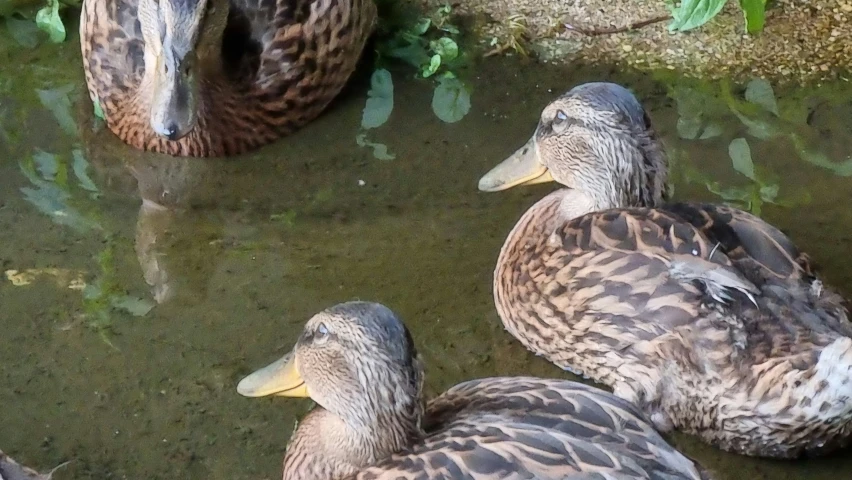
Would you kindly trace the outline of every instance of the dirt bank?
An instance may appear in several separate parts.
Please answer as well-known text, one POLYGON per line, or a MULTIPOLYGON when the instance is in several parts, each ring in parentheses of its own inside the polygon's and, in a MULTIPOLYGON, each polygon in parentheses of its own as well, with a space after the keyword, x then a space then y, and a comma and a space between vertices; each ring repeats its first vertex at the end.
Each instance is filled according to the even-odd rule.
MULTIPOLYGON (((690 75, 706 77, 745 77, 762 76, 780 82, 810 82, 845 77, 852 64, 852 0, 779 0, 767 11, 766 26, 762 33, 752 36, 744 33, 744 20, 737 1, 731 0, 717 17, 698 29, 683 33, 668 33, 668 20, 654 23, 629 32, 593 36, 565 29, 566 22, 579 29, 604 29, 617 28, 668 15, 665 0, 466 0, 455 5, 455 12, 474 16, 477 35, 484 44, 502 44, 511 36, 514 16, 520 15, 533 39, 532 48, 544 59, 555 62, 600 61, 630 65, 642 70, 670 69, 690 75)), ((445 0, 419 0, 426 9, 434 9, 445 0)))

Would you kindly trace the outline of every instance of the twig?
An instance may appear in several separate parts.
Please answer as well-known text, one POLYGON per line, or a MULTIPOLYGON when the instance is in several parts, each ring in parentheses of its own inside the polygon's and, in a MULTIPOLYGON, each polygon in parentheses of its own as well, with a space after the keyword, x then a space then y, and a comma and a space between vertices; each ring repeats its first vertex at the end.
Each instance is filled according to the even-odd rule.
POLYGON ((662 22, 673 18, 669 15, 659 16, 654 18, 633 23, 627 26, 621 27, 596 28, 588 29, 577 27, 566 23, 564 25, 567 30, 574 31, 589 36, 594 36, 607 35, 625 32, 641 28, 656 23, 662 22))

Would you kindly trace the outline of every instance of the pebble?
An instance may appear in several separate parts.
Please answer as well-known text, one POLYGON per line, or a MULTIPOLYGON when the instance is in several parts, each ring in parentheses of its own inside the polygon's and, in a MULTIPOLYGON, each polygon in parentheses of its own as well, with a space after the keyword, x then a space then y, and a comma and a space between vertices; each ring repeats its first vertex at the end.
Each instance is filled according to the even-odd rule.
MULTIPOLYGON (((713 78, 728 76, 748 78, 760 76, 771 80, 804 83, 835 78, 852 63, 852 0, 809 0, 810 9, 803 8, 801 1, 779 0, 767 16, 765 31, 755 35, 744 34, 742 13, 737 2, 729 2, 717 18, 698 28, 685 33, 668 32, 669 21, 663 21, 624 33, 588 36, 559 27, 566 23, 585 29, 620 27, 668 14, 666 4, 657 0, 636 0, 629 2, 612 2, 608 0, 585 0, 581 2, 567 2, 563 0, 467 0, 454 8, 454 13, 491 16, 494 21, 482 24, 478 33, 503 38, 508 36, 508 17, 519 14, 525 16, 530 35, 541 45, 545 61, 565 64, 581 61, 634 64, 644 69, 654 69, 658 64, 689 74, 713 78), (552 42, 555 38, 564 42, 560 48, 552 48, 552 42)), ((446 0, 420 0, 425 9, 434 10, 446 0)))

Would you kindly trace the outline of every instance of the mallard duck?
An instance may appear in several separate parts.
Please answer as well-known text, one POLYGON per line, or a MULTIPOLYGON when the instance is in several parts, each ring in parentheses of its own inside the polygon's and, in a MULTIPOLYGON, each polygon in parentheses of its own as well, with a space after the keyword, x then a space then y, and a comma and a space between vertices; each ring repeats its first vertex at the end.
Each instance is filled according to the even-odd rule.
POLYGON ((21 465, 5 454, 0 449, 0 480, 51 480, 53 473, 59 469, 67 465, 69 462, 61 464, 45 474, 40 473, 31 468, 21 465))
POLYGON ((139 149, 179 156, 226 156, 257 148, 293 131, 317 117, 338 94, 352 73, 376 21, 376 5, 370 0, 84 0, 80 28, 84 70, 91 100, 103 110, 107 126, 125 142, 139 149))
POLYGON ((423 366, 408 329, 389 308, 375 302, 347 302, 330 308, 309 319, 292 352, 241 380, 237 392, 248 397, 274 396, 309 397, 318 404, 299 424, 290 441, 283 464, 283 479, 402 478, 432 479, 455 478, 533 478, 540 479, 643 478, 709 479, 697 465, 666 443, 632 405, 602 390, 565 380, 518 377, 487 378, 460 383, 424 406, 422 395, 424 377, 423 366))
POLYGON ((554 180, 566 187, 550 193, 523 214, 501 248, 493 278, 494 303, 505 328, 533 352, 566 369, 611 387, 616 395, 640 407, 662 432, 678 427, 726 450, 754 456, 791 458, 806 454, 825 454, 849 443, 852 423, 852 330, 842 298, 819 279, 810 260, 785 234, 759 218, 738 209, 713 204, 667 203, 667 157, 645 110, 627 89, 609 82, 580 85, 545 106, 532 139, 479 180, 479 190, 493 191, 554 180))

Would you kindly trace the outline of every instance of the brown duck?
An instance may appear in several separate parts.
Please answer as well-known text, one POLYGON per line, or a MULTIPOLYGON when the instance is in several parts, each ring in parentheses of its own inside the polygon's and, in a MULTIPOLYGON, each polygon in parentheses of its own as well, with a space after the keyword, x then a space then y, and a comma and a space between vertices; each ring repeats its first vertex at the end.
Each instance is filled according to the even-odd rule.
POLYGON ((645 110, 628 90, 610 83, 589 83, 574 88, 545 107, 531 140, 480 180, 480 190, 492 191, 553 180, 567 187, 549 194, 524 213, 503 244, 494 274, 494 301, 506 329, 532 351, 567 369, 611 387, 615 394, 641 407, 660 430, 682 429, 724 449, 748 455, 786 458, 830 452, 848 444, 852 427, 852 330, 842 298, 819 280, 809 260, 781 231, 749 213, 725 206, 683 203, 666 204, 667 158, 645 110))
POLYGON ((424 369, 409 331, 390 309, 378 303, 348 302, 328 309, 310 318, 291 353, 241 380, 237 390, 244 396, 310 397, 319 405, 300 422, 289 443, 283 465, 283 478, 304 480, 375 479, 439 479, 452 478, 483 479, 709 479, 697 465, 667 444, 633 405, 605 391, 571 381, 525 377, 495 377, 459 383, 424 406, 422 396, 424 369))
POLYGON ((84 69, 91 100, 103 110, 107 126, 125 142, 139 149, 179 156, 222 156, 238 154, 276 140, 315 119, 338 94, 351 75, 377 20, 374 0, 84 0, 80 28, 84 69))

